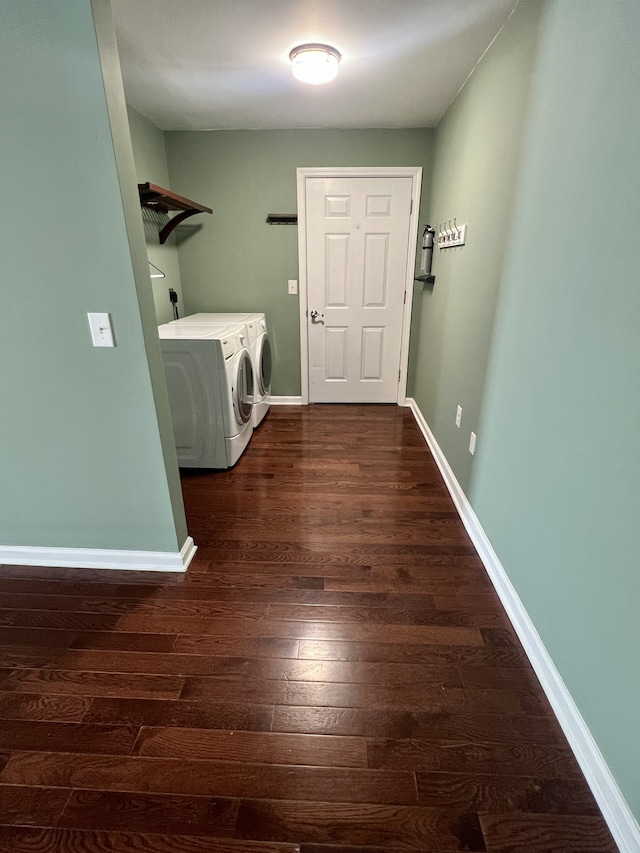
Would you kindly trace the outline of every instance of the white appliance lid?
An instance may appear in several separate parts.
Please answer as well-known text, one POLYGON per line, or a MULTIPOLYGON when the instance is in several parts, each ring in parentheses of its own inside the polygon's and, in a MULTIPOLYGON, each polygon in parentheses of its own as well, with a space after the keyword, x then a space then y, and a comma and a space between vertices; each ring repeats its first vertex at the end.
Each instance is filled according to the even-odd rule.
POLYGON ((224 337, 239 331, 244 331, 244 327, 236 324, 206 323, 191 323, 183 325, 175 323, 168 323, 158 327, 159 339, 203 340, 219 340, 224 337))
POLYGON ((192 315, 188 315, 172 322, 176 323, 227 322, 241 322, 246 323, 265 319, 265 312, 201 312, 192 315))

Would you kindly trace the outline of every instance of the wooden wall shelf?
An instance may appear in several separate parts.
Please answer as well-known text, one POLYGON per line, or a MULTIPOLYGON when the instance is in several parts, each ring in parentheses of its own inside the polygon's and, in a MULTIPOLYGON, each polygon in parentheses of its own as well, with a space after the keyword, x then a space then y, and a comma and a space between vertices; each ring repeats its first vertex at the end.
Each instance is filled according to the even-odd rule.
POLYGON ((147 182, 138 185, 141 206, 163 213, 167 213, 171 211, 180 211, 177 215, 173 217, 164 225, 159 234, 159 242, 163 245, 176 226, 189 217, 198 213, 207 213, 212 214, 212 209, 184 197, 178 195, 169 190, 147 182))

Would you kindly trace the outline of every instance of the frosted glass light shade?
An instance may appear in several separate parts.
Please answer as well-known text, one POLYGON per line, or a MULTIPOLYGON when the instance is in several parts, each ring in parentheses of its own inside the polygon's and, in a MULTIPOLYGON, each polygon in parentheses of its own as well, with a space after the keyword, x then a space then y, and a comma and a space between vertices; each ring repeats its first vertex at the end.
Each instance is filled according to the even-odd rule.
POLYGON ((292 71, 295 78, 303 82, 315 85, 329 82, 336 77, 341 56, 339 52, 331 46, 320 44, 305 44, 294 48, 289 55, 292 66, 292 71))

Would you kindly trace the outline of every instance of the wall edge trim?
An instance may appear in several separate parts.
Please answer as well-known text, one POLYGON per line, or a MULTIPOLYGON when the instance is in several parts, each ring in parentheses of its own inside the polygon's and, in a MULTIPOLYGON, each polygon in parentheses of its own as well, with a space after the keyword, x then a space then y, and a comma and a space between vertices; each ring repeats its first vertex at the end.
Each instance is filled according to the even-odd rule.
POLYGON ((85 568, 144 571, 185 572, 194 556, 197 548, 192 537, 188 537, 179 552, 132 551, 126 550, 17 546, 0 546, 0 577, 2 573, 2 565, 49 566, 68 568, 85 568))
POLYGON ((269 404, 274 406, 283 405, 302 405, 303 403, 302 396, 269 396, 268 399, 269 404))
POLYGON ((616 843, 622 853, 637 853, 640 849, 640 828, 569 691, 491 544, 491 543, 414 398, 407 398, 406 405, 410 408, 432 454, 463 523, 534 669, 616 843))

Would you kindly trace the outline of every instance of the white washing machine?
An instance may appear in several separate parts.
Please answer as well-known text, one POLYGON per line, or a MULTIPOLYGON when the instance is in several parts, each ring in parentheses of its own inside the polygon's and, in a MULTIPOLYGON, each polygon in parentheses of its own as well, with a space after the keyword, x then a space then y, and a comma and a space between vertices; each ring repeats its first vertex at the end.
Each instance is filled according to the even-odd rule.
POLYGON ((253 407, 251 390, 254 383, 252 365, 245 328, 243 324, 199 324, 183 325, 169 323, 158 327, 169 397, 178 461, 180 467, 211 468, 230 468, 237 462, 250 440, 253 431, 252 414, 253 407))
POLYGON ((269 397, 271 390, 272 359, 265 314, 261 313, 210 313, 204 312, 188 316, 172 322, 178 324, 184 324, 216 322, 231 323, 242 323, 246 325, 251 355, 255 381, 253 392, 253 400, 254 404, 252 417, 254 429, 260 424, 269 409, 269 397))

